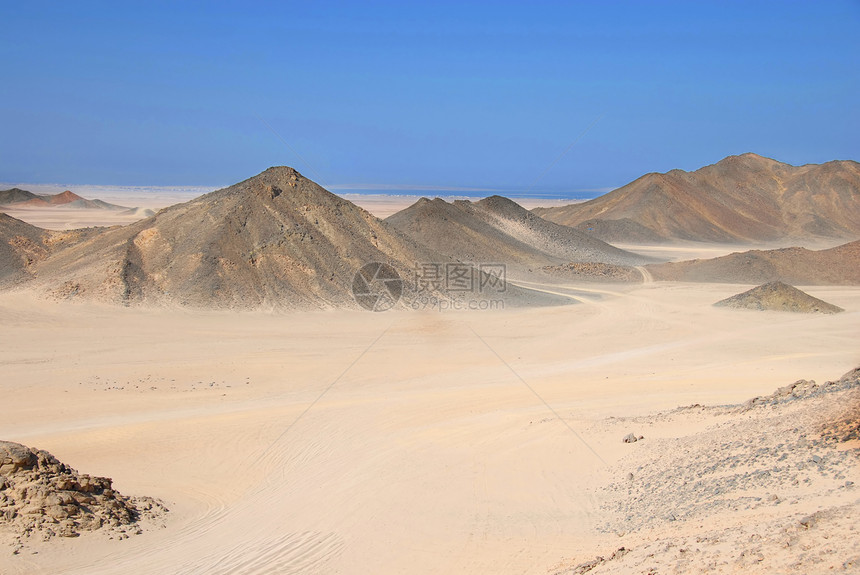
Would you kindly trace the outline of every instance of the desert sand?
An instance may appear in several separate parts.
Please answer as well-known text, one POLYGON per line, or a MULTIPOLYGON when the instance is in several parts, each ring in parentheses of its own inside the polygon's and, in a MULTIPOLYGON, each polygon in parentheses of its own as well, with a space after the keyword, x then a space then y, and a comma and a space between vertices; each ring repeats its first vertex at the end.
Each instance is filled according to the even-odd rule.
MULTIPOLYGON (((4 399, 0 438, 43 449, 82 472, 110 478, 123 495, 157 497, 171 510, 162 523, 141 524, 142 533, 120 541, 97 531, 73 539, 29 540, 17 555, 0 545, 0 572, 9 573, 540 573, 563 571, 624 546, 616 532, 601 530, 612 518, 610 485, 625 480, 629 459, 659 438, 683 438, 724 420, 679 416, 650 427, 632 420, 690 404, 724 405, 740 403, 800 379, 833 380, 860 364, 860 288, 798 285, 806 292, 847 310, 832 316, 719 309, 711 304, 754 286, 665 282, 633 285, 530 285, 574 299, 575 305, 487 312, 362 312, 344 311, 277 313, 125 308, 91 302, 53 303, 26 293, 0 294, 3 342, 0 352, 0 393, 4 399), (645 441, 629 445, 621 440, 628 432, 645 433, 645 441)), ((741 511, 746 525, 772 518, 769 509, 741 511)), ((750 570, 732 557, 736 546, 715 547, 731 567, 750 570)), ((656 540, 641 532, 632 536, 633 555, 656 540)))
POLYGON ((106 213, 102 210, 84 210, 58 207, 49 209, 23 207, 19 208, 7 208, 2 209, 4 213, 38 227, 53 230, 69 230, 81 228, 101 226, 127 225, 142 219, 142 215, 121 211, 111 211, 106 213))

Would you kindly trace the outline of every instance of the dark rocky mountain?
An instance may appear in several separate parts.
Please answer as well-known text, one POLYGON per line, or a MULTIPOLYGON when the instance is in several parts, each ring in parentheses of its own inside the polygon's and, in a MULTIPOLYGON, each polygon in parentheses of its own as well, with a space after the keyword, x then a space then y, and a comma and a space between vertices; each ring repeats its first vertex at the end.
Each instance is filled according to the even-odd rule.
POLYGON ((748 153, 738 156, 730 156, 717 163, 692 172, 680 170, 647 174, 633 182, 591 201, 552 208, 536 208, 534 212, 544 218, 557 223, 589 230, 595 237, 620 243, 655 242, 677 240, 741 243, 783 240, 787 238, 860 238, 860 164, 851 160, 794 166, 748 153))

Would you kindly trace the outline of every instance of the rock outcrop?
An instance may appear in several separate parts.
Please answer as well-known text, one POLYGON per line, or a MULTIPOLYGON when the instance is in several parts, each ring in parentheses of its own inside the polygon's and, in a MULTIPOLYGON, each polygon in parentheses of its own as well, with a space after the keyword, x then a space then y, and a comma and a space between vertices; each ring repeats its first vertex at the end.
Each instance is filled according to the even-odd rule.
POLYGON ((111 479, 82 474, 62 463, 46 451, 34 449, 17 443, 0 441, 0 536, 11 538, 14 551, 19 551, 28 538, 37 537, 46 540, 56 536, 76 537, 83 532, 105 529, 115 532, 117 539, 141 532, 137 524, 142 519, 156 517, 168 511, 160 501, 145 497, 127 498, 114 490, 111 479))

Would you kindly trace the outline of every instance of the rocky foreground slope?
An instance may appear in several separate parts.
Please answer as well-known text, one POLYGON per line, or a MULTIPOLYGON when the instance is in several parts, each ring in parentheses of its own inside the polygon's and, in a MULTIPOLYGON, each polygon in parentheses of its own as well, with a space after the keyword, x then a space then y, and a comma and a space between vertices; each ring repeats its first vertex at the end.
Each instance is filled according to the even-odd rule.
POLYGON ((160 501, 144 497, 128 498, 113 490, 111 479, 80 474, 45 451, 31 448, 12 442, 0 441, 0 543, 9 543, 12 553, 18 553, 31 538, 46 540, 55 537, 77 537, 83 532, 102 530, 108 531, 116 538, 121 539, 141 532, 139 521, 153 519, 168 511, 160 501))
POLYGON ((741 405, 718 407, 691 406, 651 416, 603 422, 602 431, 620 436, 622 431, 634 429, 646 439, 629 444, 630 453, 611 469, 613 479, 594 493, 602 508, 596 524, 611 538, 595 555, 572 558, 552 571, 557 575, 659 573, 858 573, 860 565, 860 367, 834 381, 820 384, 802 379, 768 396, 755 398, 741 405))

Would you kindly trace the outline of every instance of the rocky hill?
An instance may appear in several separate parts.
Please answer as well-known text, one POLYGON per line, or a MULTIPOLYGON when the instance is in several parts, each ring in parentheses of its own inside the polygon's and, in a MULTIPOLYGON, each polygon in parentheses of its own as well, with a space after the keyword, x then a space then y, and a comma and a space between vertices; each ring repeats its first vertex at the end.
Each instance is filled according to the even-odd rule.
POLYGON ((842 312, 845 310, 814 297, 794 287, 781 282, 771 282, 720 301, 713 305, 720 307, 766 311, 784 311, 798 313, 821 313, 830 314, 842 312))
MULTIPOLYGON (((260 308, 309 309, 357 306, 352 293, 354 275, 365 263, 382 262, 391 265, 404 280, 406 299, 414 292, 412 278, 417 263, 446 263, 452 260, 419 244, 361 208, 327 191, 289 167, 275 167, 240 183, 163 210, 149 218, 127 226, 112 228, 58 250, 32 266, 33 286, 59 298, 88 298, 120 304, 172 304, 212 308, 260 308)), ((511 286, 503 295, 508 306, 560 303, 565 299, 511 286)), ((446 286, 434 286, 437 296, 447 297, 446 286)), ((469 298, 479 294, 458 292, 455 296, 469 298)))
POLYGON ((47 231, 30 225, 0 212, 0 285, 17 278, 36 262, 46 258, 49 252, 48 242, 51 234, 47 231))
POLYGON ((604 240, 628 243, 685 240, 738 243, 783 240, 787 238, 860 238, 860 164, 851 160, 794 166, 749 153, 730 157, 692 172, 680 170, 647 174, 633 182, 591 201, 559 207, 534 209, 537 215, 554 222, 578 228, 604 240))
POLYGON ((95 228, 65 232, 48 231, 31 225, 0 212, 0 286, 11 285, 30 277, 35 265, 45 259, 52 253, 61 248, 76 243, 84 238, 98 234, 101 230, 95 228))
POLYGON ((516 270, 534 270, 542 267, 577 262, 637 265, 646 262, 648 258, 622 250, 574 229, 544 220, 510 200, 499 196, 493 196, 476 202, 459 200, 450 203, 438 198, 432 200, 423 198, 411 206, 387 218, 386 222, 418 242, 459 261, 470 262, 501 262, 516 270))

